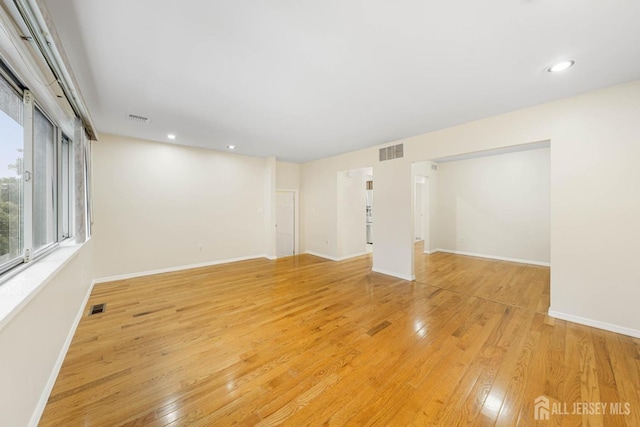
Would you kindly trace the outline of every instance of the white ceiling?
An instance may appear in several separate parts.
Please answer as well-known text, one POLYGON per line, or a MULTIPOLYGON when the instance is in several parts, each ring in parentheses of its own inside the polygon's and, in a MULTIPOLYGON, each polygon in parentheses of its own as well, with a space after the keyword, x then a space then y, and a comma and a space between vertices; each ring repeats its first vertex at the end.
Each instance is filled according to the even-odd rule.
POLYGON ((367 147, 619 83, 640 78, 640 1, 634 0, 358 0, 229 0, 46 0, 48 6, 99 131, 166 142, 168 132, 179 136, 174 143, 224 150, 232 143, 238 153, 301 162, 367 147), (574 58, 577 64, 563 74, 549 74, 545 68, 559 59, 574 58), (127 120, 128 113, 151 118, 150 125, 140 125, 127 120))

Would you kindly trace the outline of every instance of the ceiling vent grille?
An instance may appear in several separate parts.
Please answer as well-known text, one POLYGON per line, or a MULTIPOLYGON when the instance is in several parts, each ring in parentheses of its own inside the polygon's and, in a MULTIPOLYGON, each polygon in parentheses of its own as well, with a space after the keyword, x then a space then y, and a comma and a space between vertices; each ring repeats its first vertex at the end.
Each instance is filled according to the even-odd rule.
POLYGON ((149 118, 137 115, 131 114, 129 114, 128 117, 129 120, 140 124, 149 124, 150 121, 149 118))
POLYGON ((404 154, 403 149, 403 144, 399 144, 397 145, 391 146, 379 149, 379 161, 383 161, 395 159, 402 158, 404 154))

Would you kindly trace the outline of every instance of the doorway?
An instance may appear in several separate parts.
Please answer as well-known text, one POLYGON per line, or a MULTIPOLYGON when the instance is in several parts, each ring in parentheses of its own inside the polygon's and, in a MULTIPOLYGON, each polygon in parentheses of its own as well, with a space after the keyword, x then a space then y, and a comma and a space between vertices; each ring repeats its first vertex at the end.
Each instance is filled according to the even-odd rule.
POLYGON ((373 196, 373 167, 368 167, 337 172, 337 259, 345 259, 373 252, 374 236, 374 213, 372 208, 373 196))
POLYGON ((279 189, 276 193, 276 254, 277 258, 295 255, 295 191, 280 191, 279 189))
POLYGON ((415 175, 414 208, 414 233, 415 241, 425 241, 425 249, 428 250, 430 245, 429 226, 429 181, 428 177, 420 175, 415 175))
POLYGON ((550 265, 550 145, 548 141, 438 158, 412 164, 412 200, 414 256, 414 271, 417 278, 426 271, 430 258, 422 255, 440 252, 544 266, 550 265), (422 213, 428 218, 421 226, 419 219, 422 213))

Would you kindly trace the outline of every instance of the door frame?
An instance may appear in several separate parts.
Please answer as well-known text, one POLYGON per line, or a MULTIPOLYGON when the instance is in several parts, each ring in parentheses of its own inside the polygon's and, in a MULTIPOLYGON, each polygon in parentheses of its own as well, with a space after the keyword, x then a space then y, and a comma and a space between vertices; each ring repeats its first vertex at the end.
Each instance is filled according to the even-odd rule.
POLYGON ((412 193, 413 193, 412 202, 413 242, 415 242, 416 233, 415 226, 416 221, 417 199, 418 184, 422 185, 421 206, 423 217, 420 222, 422 230, 422 240, 424 243, 424 253, 431 254, 431 195, 430 178, 429 176, 415 173, 414 175, 412 193), (420 180, 424 180, 424 182, 417 182, 420 180))
POLYGON ((424 218, 425 212, 423 211, 424 203, 424 187, 425 183, 419 182, 418 177, 420 176, 416 174, 416 180, 414 184, 415 188, 414 193, 414 240, 417 241, 425 241, 425 235, 424 218), (422 215, 422 216, 418 218, 418 210, 422 215), (417 224, 420 228, 418 229, 417 224))
MULTIPOLYGON (((300 255, 299 246, 299 190, 295 189, 279 188, 275 188, 276 196, 278 192, 288 192, 294 194, 294 255, 300 255)), ((277 225, 277 216, 275 219, 277 225)), ((277 196, 276 198, 276 204, 277 202, 277 196)))

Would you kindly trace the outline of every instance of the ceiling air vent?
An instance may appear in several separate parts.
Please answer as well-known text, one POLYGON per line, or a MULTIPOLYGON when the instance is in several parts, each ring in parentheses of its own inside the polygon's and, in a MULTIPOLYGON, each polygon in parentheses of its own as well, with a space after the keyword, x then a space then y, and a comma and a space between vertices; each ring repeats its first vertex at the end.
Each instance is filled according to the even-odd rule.
POLYGON ((379 149, 379 161, 383 161, 395 159, 403 157, 403 144, 399 144, 397 145, 391 146, 379 149))
POLYGON ((129 120, 140 124, 147 124, 150 122, 149 118, 137 115, 131 114, 129 114, 128 117, 129 120))

